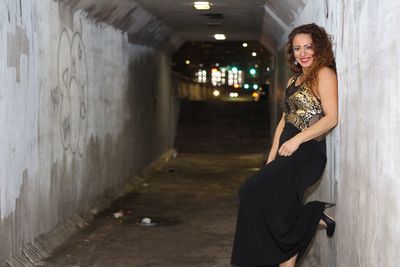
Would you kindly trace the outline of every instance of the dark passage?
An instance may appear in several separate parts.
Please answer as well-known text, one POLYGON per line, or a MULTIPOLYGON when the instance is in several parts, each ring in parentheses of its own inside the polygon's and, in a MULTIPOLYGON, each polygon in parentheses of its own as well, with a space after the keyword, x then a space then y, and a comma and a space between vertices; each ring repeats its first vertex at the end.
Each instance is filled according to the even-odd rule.
POLYGON ((191 152, 195 153, 199 152, 224 153, 267 153, 270 140, 268 105, 267 101, 261 101, 257 102, 249 101, 245 102, 223 101, 210 101, 183 101, 180 114, 177 134, 175 144, 176 149, 181 152, 191 152))

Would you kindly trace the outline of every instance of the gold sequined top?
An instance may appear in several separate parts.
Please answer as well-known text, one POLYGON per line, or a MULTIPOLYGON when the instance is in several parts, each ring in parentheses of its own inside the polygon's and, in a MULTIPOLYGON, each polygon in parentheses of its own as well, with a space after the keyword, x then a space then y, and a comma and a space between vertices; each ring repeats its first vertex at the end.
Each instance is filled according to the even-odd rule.
MULTIPOLYGON (((298 86, 294 85, 298 77, 294 77, 289 87, 285 90, 283 100, 281 105, 282 109, 285 113, 285 122, 291 123, 301 131, 303 131, 315 123, 324 116, 322 106, 320 101, 313 93, 311 89, 307 89, 305 85, 301 84, 298 86)), ((322 140, 325 136, 321 136, 314 139, 318 140, 322 140)))

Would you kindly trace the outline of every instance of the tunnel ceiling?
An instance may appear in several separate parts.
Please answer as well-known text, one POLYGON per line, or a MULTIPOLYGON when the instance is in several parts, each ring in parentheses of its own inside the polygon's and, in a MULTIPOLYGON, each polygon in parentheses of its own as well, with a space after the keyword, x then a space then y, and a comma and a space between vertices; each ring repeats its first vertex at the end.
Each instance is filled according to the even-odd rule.
POLYGON ((266 0, 265 2, 264 9, 265 13, 264 14, 262 26, 262 31, 260 37, 260 42, 271 52, 275 52, 282 42, 282 38, 292 27, 294 22, 298 15, 303 9, 305 5, 308 0, 266 0))
POLYGON ((209 10, 201 11, 193 9, 193 1, 189 0, 68 0, 58 0, 71 6, 75 10, 82 10, 95 20, 105 22, 129 33, 131 42, 153 46, 158 46, 168 44, 176 49, 185 41, 213 41, 214 33, 225 33, 228 41, 260 41, 271 52, 275 52, 281 41, 283 36, 292 25, 298 14, 308 0, 210 0, 213 7, 209 10))
POLYGON ((193 8, 193 1, 183 0, 135 0, 147 10, 161 19, 171 28, 186 41, 210 41, 214 40, 213 35, 216 33, 225 33, 228 41, 241 40, 259 40, 260 34, 261 33, 264 10, 263 6, 265 2, 264 0, 221 0, 209 1, 213 4, 211 10, 198 11, 193 8))
POLYGON ((292 25, 298 14, 304 7, 307 0, 209 0, 213 6, 210 10, 200 11, 196 10, 192 7, 194 1, 186 0, 134 0, 148 11, 158 17, 185 41, 213 41, 213 35, 216 33, 223 33, 227 35, 227 41, 241 41, 245 40, 250 41, 254 40, 259 41, 273 53, 279 45, 282 37, 292 25))
POLYGON ((155 47, 165 47, 175 49, 181 46, 183 40, 178 36, 161 20, 141 7, 139 4, 131 0, 57 0, 61 3, 70 7, 72 11, 81 11, 94 21, 101 22, 111 25, 120 30, 128 33, 129 39, 132 43, 155 47))

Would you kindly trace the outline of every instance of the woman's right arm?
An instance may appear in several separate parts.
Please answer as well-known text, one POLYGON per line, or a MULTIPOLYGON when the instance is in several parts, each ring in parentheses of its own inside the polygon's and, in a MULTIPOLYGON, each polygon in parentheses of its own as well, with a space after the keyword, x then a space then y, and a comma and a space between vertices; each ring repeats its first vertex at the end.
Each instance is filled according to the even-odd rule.
POLYGON ((266 164, 267 164, 274 160, 277 154, 279 147, 279 140, 284 127, 285 122, 284 121, 284 116, 285 114, 283 113, 281 118, 279 122, 275 131, 272 147, 271 147, 268 158, 266 164))
MULTIPOLYGON (((284 119, 285 113, 283 113, 281 118, 279 122, 275 131, 272 147, 271 147, 268 158, 266 162, 266 164, 267 164, 274 160, 277 154, 279 147, 279 143, 280 137, 284 127, 285 122, 284 119)), ((293 80, 295 76, 293 76, 288 80, 286 88, 287 87, 289 87, 293 81, 293 80)))

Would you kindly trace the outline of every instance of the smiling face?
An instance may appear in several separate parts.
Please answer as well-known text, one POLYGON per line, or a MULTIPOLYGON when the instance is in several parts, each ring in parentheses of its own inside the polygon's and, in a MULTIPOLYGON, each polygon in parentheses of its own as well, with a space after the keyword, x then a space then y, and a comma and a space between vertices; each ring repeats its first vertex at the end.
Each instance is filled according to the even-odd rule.
POLYGON ((312 39, 310 34, 296 34, 294 38, 293 37, 293 42, 292 46, 295 59, 300 65, 303 69, 311 66, 313 62, 314 58, 314 51, 312 43, 312 39))

